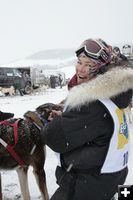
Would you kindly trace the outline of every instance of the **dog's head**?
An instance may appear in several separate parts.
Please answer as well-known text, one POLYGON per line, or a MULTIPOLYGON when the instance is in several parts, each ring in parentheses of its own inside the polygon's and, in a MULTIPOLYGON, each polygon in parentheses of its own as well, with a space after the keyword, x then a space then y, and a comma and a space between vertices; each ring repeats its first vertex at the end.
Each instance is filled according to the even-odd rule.
POLYGON ((40 105, 40 106, 36 108, 36 111, 43 119, 48 120, 48 118, 49 116, 52 111, 53 110, 62 111, 63 110, 63 106, 60 104, 46 103, 42 105, 40 105))
POLYGON ((25 118, 35 123, 40 127, 44 126, 44 125, 48 120, 48 118, 52 110, 62 111, 63 108, 61 104, 57 104, 48 103, 41 105, 38 107, 37 107, 35 112, 33 111, 27 111, 24 115, 25 118))

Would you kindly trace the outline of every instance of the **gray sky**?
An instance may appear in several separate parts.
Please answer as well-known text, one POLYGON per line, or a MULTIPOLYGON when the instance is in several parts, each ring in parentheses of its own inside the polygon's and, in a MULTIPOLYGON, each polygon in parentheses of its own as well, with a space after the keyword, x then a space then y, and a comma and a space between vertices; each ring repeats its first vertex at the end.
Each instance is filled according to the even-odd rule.
POLYGON ((107 42, 112 44, 118 43, 129 42, 133 42, 133 0, 0 0, 0 64, 5 64, 10 62, 14 60, 20 59, 42 50, 56 48, 67 48, 71 47, 76 48, 80 45, 81 42, 88 38, 92 38, 99 37, 103 38, 107 42))

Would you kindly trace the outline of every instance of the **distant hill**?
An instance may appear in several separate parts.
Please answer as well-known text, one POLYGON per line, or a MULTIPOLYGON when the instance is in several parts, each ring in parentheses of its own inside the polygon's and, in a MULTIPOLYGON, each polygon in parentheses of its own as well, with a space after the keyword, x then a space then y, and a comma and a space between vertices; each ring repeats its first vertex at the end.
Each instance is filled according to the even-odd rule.
POLYGON ((70 66, 74 65, 76 56, 75 55, 74 49, 47 49, 49 50, 40 51, 33 54, 23 59, 14 61, 8 64, 2 66, 11 67, 20 67, 18 68, 25 67, 42 66, 44 66, 46 68, 52 69, 66 67, 66 66, 70 66))
POLYGON ((40 60, 55 59, 59 58, 62 59, 66 59, 74 56, 75 52, 74 53, 74 49, 47 49, 49 50, 40 51, 25 58, 28 59, 36 59, 40 60))

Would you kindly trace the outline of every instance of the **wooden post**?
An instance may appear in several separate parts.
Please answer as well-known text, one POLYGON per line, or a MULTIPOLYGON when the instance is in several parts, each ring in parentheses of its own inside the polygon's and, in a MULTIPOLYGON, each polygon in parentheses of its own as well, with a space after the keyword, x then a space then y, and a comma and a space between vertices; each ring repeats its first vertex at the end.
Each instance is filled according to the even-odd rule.
POLYGON ((2 185, 1 176, 1 172, 0 174, 0 200, 2 200, 2 185))

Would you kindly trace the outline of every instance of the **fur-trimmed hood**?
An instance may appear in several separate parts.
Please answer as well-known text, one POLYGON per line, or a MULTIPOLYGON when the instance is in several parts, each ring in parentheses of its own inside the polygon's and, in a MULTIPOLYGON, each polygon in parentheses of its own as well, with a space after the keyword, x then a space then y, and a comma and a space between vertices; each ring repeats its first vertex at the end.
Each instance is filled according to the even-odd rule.
POLYGON ((68 105, 70 109, 75 107, 79 107, 83 105, 84 104, 94 101, 98 99, 106 99, 114 97, 121 93, 125 92, 130 89, 133 89, 133 69, 129 68, 117 67, 115 67, 103 74, 97 76, 96 78, 89 81, 76 86, 71 89, 66 100, 65 107, 68 107, 68 105))

